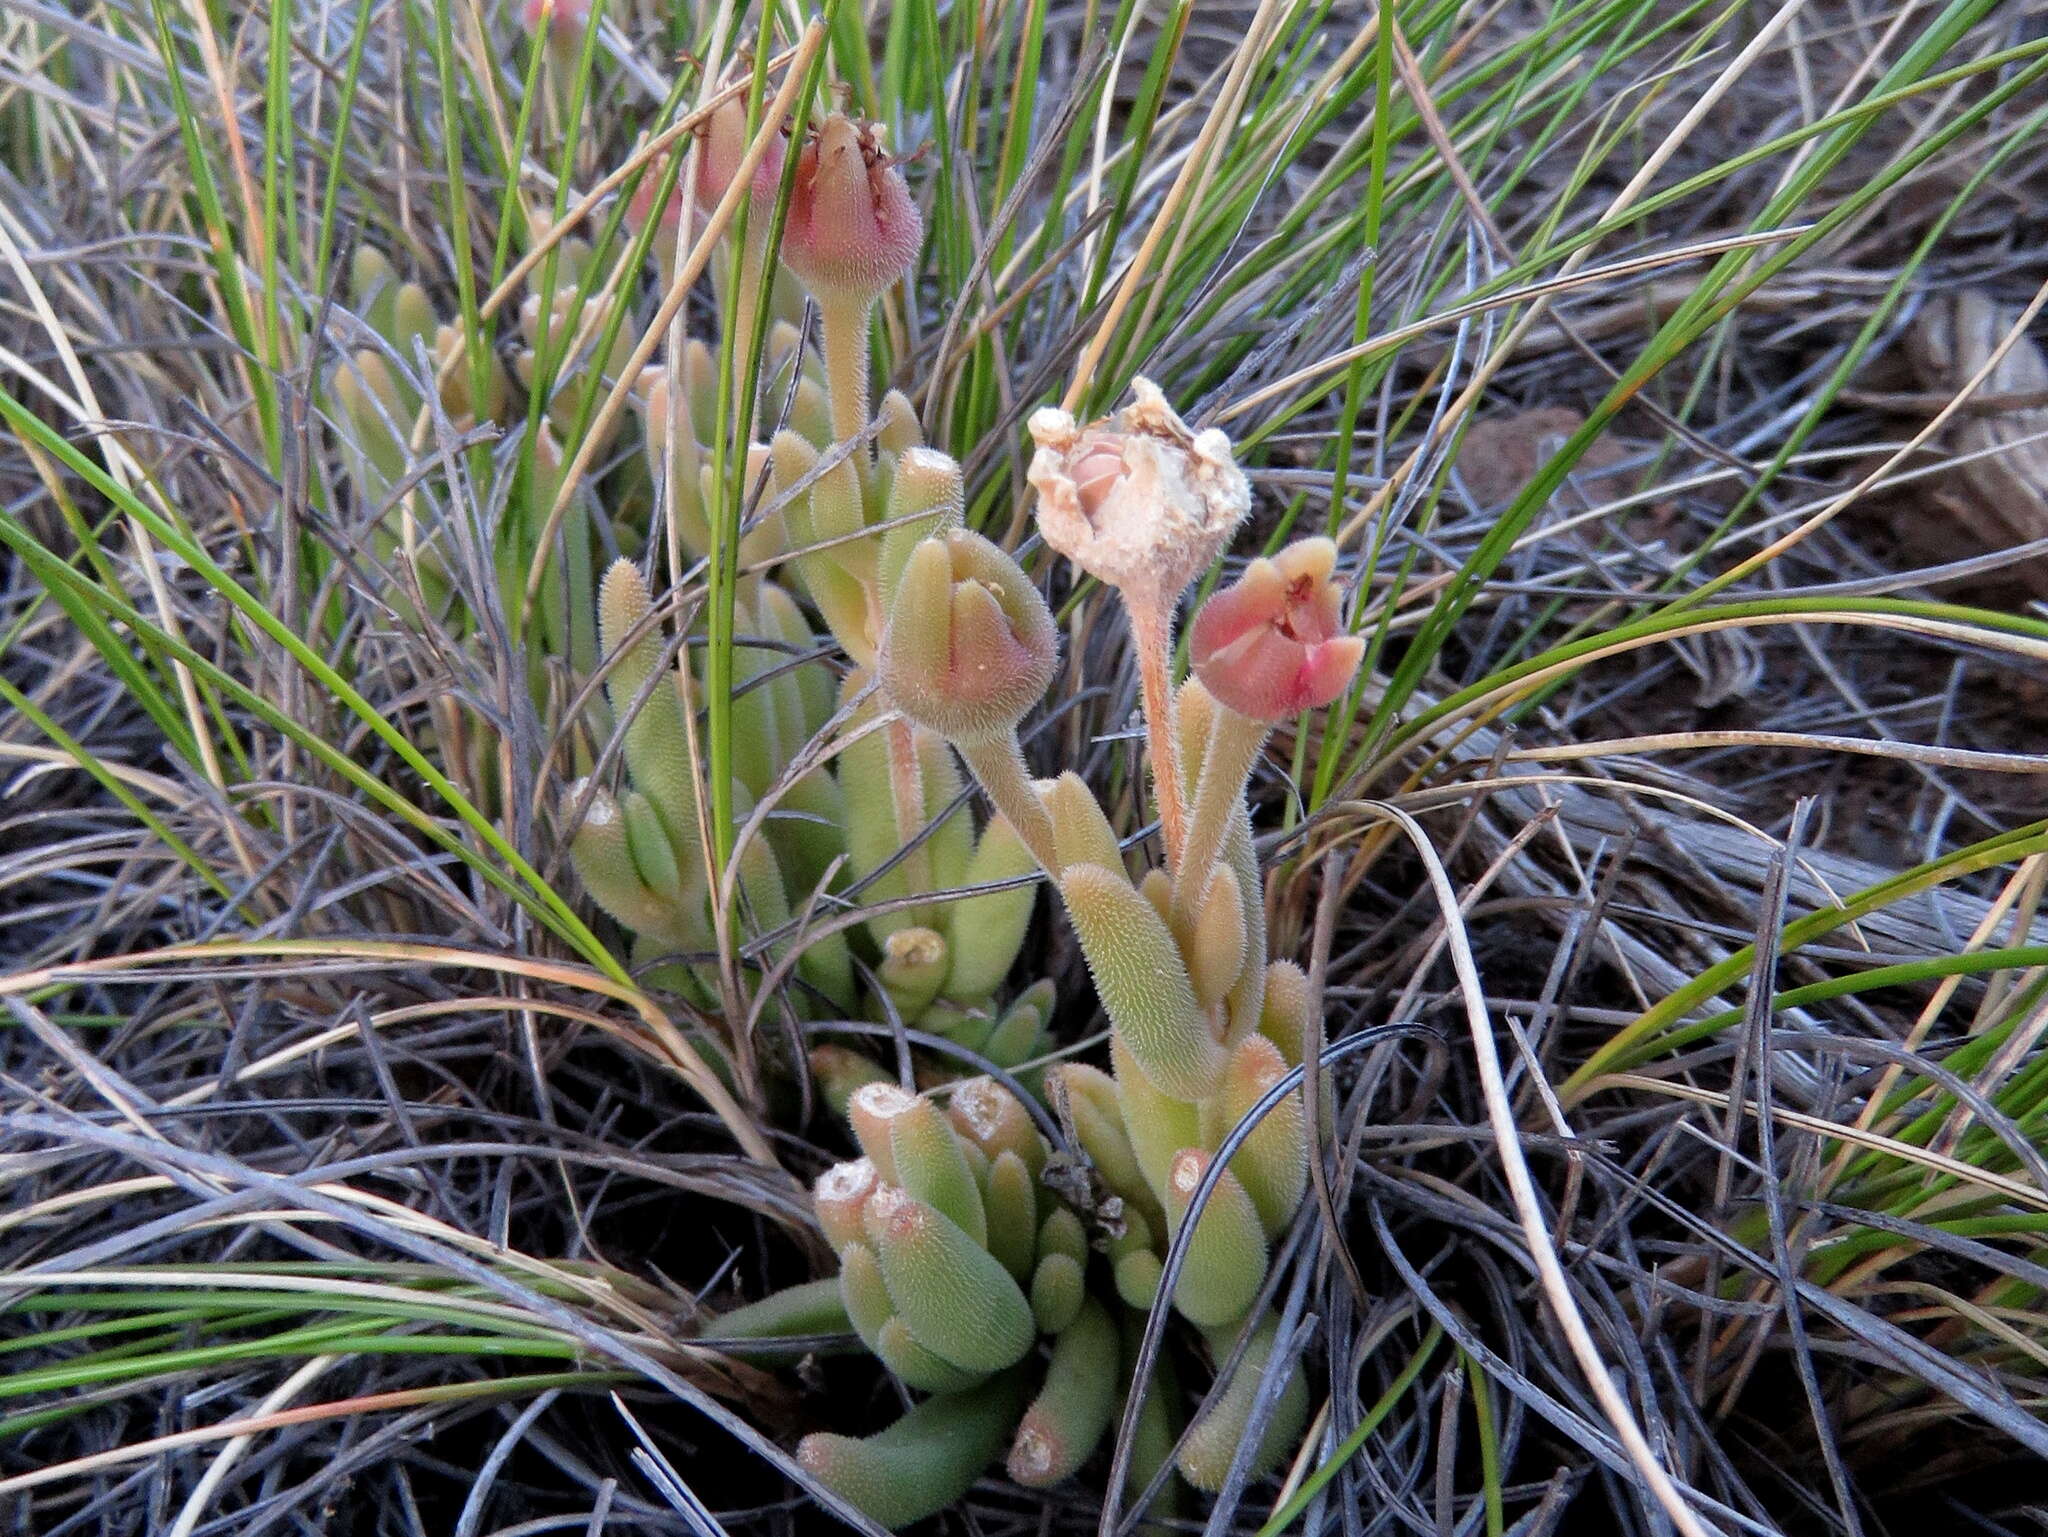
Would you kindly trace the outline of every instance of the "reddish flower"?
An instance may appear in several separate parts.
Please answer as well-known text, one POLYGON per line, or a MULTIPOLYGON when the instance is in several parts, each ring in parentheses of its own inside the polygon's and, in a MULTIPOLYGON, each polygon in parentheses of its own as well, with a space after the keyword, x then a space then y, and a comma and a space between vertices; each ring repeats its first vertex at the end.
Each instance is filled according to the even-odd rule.
POLYGON ((1360 663, 1365 642, 1343 631, 1338 590, 1331 580, 1337 549, 1327 538, 1295 542, 1273 559, 1254 559, 1238 581, 1214 594, 1197 616, 1189 638, 1194 670, 1207 690, 1226 707, 1256 720, 1277 721, 1330 703, 1348 686, 1360 663))
MULTIPOLYGON (((733 181, 751 141, 745 100, 736 97, 721 104, 698 130, 699 143, 693 188, 696 205, 705 214, 713 210, 733 181)), ((777 195, 786 152, 783 139, 773 138, 757 166, 750 188, 752 202, 751 217, 759 229, 766 230, 763 222, 777 195)), ((628 205, 627 222, 635 231, 644 227, 649 220, 655 195, 668 166, 667 154, 650 161, 628 205)), ((680 223, 680 182, 664 206, 661 217, 664 232, 673 231, 680 223)))
MULTIPOLYGON (((749 133, 746 100, 736 96, 719 106, 698 133, 699 145, 694 190, 698 208, 707 214, 714 209, 736 177, 753 136, 749 133)), ((786 151, 783 137, 779 132, 769 143, 756 168, 750 188, 754 216, 764 215, 773 205, 779 189, 786 151)))
POLYGON ((801 152, 781 252, 784 262, 813 293, 871 301, 911 270, 923 243, 923 221, 897 163, 882 150, 871 125, 835 112, 817 129, 801 152))

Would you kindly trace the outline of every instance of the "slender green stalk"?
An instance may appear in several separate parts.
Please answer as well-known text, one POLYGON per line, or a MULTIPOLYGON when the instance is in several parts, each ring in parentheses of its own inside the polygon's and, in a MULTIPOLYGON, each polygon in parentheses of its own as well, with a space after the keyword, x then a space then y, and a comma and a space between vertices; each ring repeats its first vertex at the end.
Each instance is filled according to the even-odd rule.
POLYGON ((1061 863, 1055 851, 1051 820, 1025 768, 1020 747, 1014 732, 998 738, 953 743, 996 809, 1007 820, 1044 870, 1057 875, 1061 863))
POLYGON ((1396 1378, 1326 1462, 1305 1479, 1295 1493, 1260 1529, 1257 1537, 1280 1537, 1347 1463, 1359 1453, 1373 1433, 1409 1392, 1434 1354, 1443 1337, 1441 1326, 1433 1323, 1396 1378))

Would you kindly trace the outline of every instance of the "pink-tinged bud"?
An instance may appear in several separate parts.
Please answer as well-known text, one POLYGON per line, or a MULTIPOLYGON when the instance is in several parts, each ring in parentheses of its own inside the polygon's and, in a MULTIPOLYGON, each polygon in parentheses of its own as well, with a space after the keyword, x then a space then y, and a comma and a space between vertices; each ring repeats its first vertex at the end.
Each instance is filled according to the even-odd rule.
POLYGON ((915 1104, 915 1096, 891 1081, 877 1081, 858 1088, 849 1099, 847 1118, 862 1151, 874 1165, 883 1181, 894 1184, 897 1174, 892 1148, 891 1131, 893 1121, 915 1104))
POLYGON ((1023 1103, 1011 1092, 989 1077, 978 1077, 956 1084, 946 1110, 955 1129, 994 1161, 1013 1152, 1034 1175, 1043 1167, 1048 1151, 1023 1103))
MULTIPOLYGON (((628 204, 625 219, 626 226, 636 233, 647 226, 653 214, 654 200, 666 171, 668 162, 666 156, 658 156, 648 163, 628 204)), ((673 234, 680 224, 681 202, 672 187, 670 196, 664 205, 660 216, 661 234, 673 234)))
POLYGON ((923 221, 896 162, 881 149, 872 125, 835 112, 815 131, 801 153, 781 251, 784 262, 813 293, 871 301, 910 271, 923 244, 923 221))
POLYGON ((521 22, 527 33, 537 35, 545 29, 557 40, 572 40, 580 37, 589 20, 590 0, 523 0, 520 11, 521 22))
POLYGON ((1254 559, 1238 581, 1214 594, 1197 615, 1189 637, 1193 669, 1209 692, 1229 709, 1258 720, 1277 721, 1329 704, 1349 685, 1360 663, 1365 642, 1343 631, 1340 594, 1331 580, 1337 549, 1327 538, 1295 542, 1273 559, 1254 559))
POLYGON ((877 666, 877 678, 892 704, 908 718, 953 741, 987 740, 1012 729, 1050 685, 1057 658, 1057 631, 1047 604, 1012 558, 989 540, 961 528, 922 541, 913 549, 899 579, 877 666))
MULTIPOLYGON (((744 98, 735 97, 718 106, 699 132, 694 192, 698 208, 707 213, 713 210, 736 178, 752 138, 748 125, 748 112, 744 98)), ((756 214, 771 208, 778 193, 786 150, 781 132, 771 140, 756 169, 749 189, 756 214)))
POLYGON ((1083 428, 1065 411, 1048 407, 1033 414, 1028 425, 1038 447, 1027 475, 1039 498, 1037 516, 1045 540, 1081 568, 1143 603, 1170 604, 1222 550, 1250 508, 1249 484, 1235 462, 1228 437, 1216 429, 1194 432, 1170 407, 1154 383, 1140 377, 1133 382, 1133 402, 1116 415, 1083 428))
POLYGON ((814 1210, 828 1241, 836 1251, 864 1237, 864 1208, 878 1186, 879 1174, 871 1160, 864 1157, 834 1165, 818 1178, 813 1187, 814 1210))
MULTIPOLYGON (((698 209, 707 214, 715 208, 735 178, 751 141, 745 100, 736 97, 721 104, 699 129, 694 182, 689 184, 698 209)), ((778 194, 786 150, 782 135, 777 133, 757 165, 750 188, 752 206, 750 218, 757 234, 766 232, 765 220, 778 194)), ((670 162, 674 149, 649 161, 627 206, 627 226, 636 232, 647 225, 653 214, 654 200, 670 162)), ((679 227, 685 181, 681 173, 661 211, 661 235, 671 234, 679 227)))

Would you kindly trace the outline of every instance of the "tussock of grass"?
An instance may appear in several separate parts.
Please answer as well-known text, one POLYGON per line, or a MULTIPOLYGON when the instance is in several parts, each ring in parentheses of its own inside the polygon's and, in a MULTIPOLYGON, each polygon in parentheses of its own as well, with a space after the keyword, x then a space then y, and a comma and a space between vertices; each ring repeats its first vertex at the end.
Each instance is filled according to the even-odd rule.
MULTIPOLYGON (((1641 4, 1106 6, 893 4, 809 14, 615 4, 577 47, 534 48, 508 12, 461 3, 223 10, 127 0, 67 9, 21 0, 0 17, 0 1225, 0 1500, 36 1533, 608 1530, 808 1530, 826 1523, 786 1446, 893 1412, 893 1388, 815 1339, 771 1359, 694 1343, 720 1308, 810 1274, 822 1254, 799 1183, 840 1153, 803 1084, 720 1074, 724 1023, 644 984, 567 877, 553 808, 582 748, 594 657, 575 654, 579 592, 553 555, 561 517, 631 538, 612 507, 536 496, 541 423, 560 406, 572 454, 621 407, 590 360, 667 343, 648 247, 619 214, 641 179, 679 171, 635 145, 682 122, 748 41, 747 97, 822 110, 828 75, 888 126, 928 215, 923 271, 883 319, 881 359, 969 475, 969 519, 995 536, 1028 533, 1021 419, 1041 402, 1105 410, 1140 370, 1239 443, 1259 496, 1253 543, 1336 534, 1369 659, 1354 697, 1273 744, 1259 779, 1274 951, 1313 956, 1334 1065, 1317 1189, 1266 1282, 1317 1385, 1312 1438, 1281 1482, 1224 1489, 1210 1531, 1872 1531, 1927 1519, 2013 1530, 2043 1450, 2048 823, 2039 821, 2048 618, 2032 547, 1990 548, 1957 499, 2005 495, 1995 526, 2048 537, 2016 485, 1970 472, 2027 448, 2003 385, 2041 350, 2045 43, 1994 0, 1908 10, 1641 4), (366 246, 424 285, 459 341, 439 369, 481 392, 530 286, 574 297, 534 347, 536 388, 502 428, 421 412, 382 506, 363 496, 333 369, 369 343, 345 276, 366 246), (1996 318, 1964 368, 1929 372, 1929 339, 1962 293, 1996 318)), ((1036 768, 1079 771, 1138 837, 1127 646, 1098 592, 1060 592, 1069 672, 1025 744, 1036 768)), ((763 934, 732 913, 726 1006, 768 1058, 801 1059, 772 953, 863 917, 858 891, 763 934)), ((1047 1495, 986 1479, 968 1502, 979 1531, 1102 1530, 1108 1457, 1047 1495)), ((733 678, 738 537, 700 568, 655 563, 715 682, 733 678)), ((1079 957, 1053 933, 1033 964, 1061 980, 1061 1053, 1100 1052, 1079 957)), ((714 685, 694 737, 715 794, 731 782, 732 700, 714 685)), ((757 513, 736 420, 718 434, 724 534, 757 513)), ((730 272, 709 239, 671 307, 688 327, 730 272)), ((389 352, 419 398, 436 398, 433 358, 389 352)))

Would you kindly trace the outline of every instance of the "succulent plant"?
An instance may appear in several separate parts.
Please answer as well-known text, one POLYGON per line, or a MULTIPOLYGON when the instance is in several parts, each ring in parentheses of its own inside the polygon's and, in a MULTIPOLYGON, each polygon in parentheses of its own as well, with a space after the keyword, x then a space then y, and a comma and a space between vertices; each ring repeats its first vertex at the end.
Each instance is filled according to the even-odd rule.
MULTIPOLYGON (((476 369, 459 328, 441 317, 421 283, 401 279, 381 251, 361 246, 353 258, 347 297, 368 342, 327 370, 325 381, 345 465, 360 502, 372 514, 369 549, 390 577, 386 589, 395 610, 431 620, 460 643, 477 624, 474 604, 454 601, 464 573, 453 532, 436 521, 440 498, 412 494, 423 478, 432 476, 443 437, 485 426, 525 434, 529 399, 538 394, 525 475, 508 474, 491 554, 505 614, 515 622, 564 469, 563 443, 580 431, 584 388, 617 379, 630 350, 630 336, 607 304, 589 303, 592 253, 581 241, 563 240, 518 311, 517 341, 505 352, 481 348, 476 369), (537 286, 544 274, 554 279, 545 294, 537 286)), ((600 540, 592 524, 592 509, 603 507, 611 544, 638 550, 651 486, 638 456, 628 456, 598 482, 579 488, 542 554, 529 652, 535 697, 545 699, 549 658, 583 675, 596 664, 596 633, 588 602, 600 540)), ((480 740, 491 735, 488 722, 476 722, 480 740)))
MULTIPOLYGON (((714 481, 723 378, 716 338, 693 337, 631 381, 634 407, 602 430, 630 435, 551 522, 568 438, 587 441, 590 392, 612 388, 628 365, 636 329, 620 313, 632 290, 571 239, 535 270, 553 281, 526 296, 511 345, 490 353, 480 398, 457 331, 372 248, 357 255, 350 300, 373 341, 328 374, 351 480, 374 522, 376 553, 456 643, 476 620, 455 594, 459 570, 440 530, 415 525, 407 492, 437 434, 419 382, 431 378, 449 426, 531 430, 533 471, 507 505, 495 548, 497 586, 508 614, 528 586, 541 531, 550 528, 529 643, 535 700, 567 734, 576 779, 559 798, 570 861, 590 899, 621 926, 641 974, 715 1016, 730 1002, 717 957, 724 896, 733 890, 741 938, 791 929, 796 915, 845 900, 904 901, 849 935, 832 931, 750 951, 762 965, 793 964, 799 1015, 895 1017, 1006 1068, 1034 1054, 1050 1009, 1049 987, 1003 997, 1033 911, 1028 887, 940 901, 937 894, 1029 876, 1034 857, 999 818, 978 829, 943 741, 886 712, 870 682, 889 600, 920 537, 960 523, 960 467, 926 445, 908 400, 891 391, 868 443, 844 441, 867 432, 868 327, 876 298, 914 259, 921 227, 901 174, 878 150, 873 127, 834 115, 801 147, 790 260, 817 288, 833 339, 805 362, 800 330, 782 317, 768 325, 761 381, 777 430, 745 456, 749 486, 767 485, 742 531, 734 606, 731 828, 711 827, 712 787, 699 782, 687 714, 710 683, 686 634, 696 606, 649 583, 639 560, 657 506, 688 557, 708 557, 729 491, 714 481), (841 678, 806 609, 821 616, 853 667, 841 678), (582 722, 562 723, 561 705, 595 677, 582 722), (622 553, 599 578, 596 555, 607 543, 622 553), (713 868, 717 846, 736 848, 729 871, 713 868), (767 802, 756 836, 740 828, 767 802)), ((718 292, 722 329, 743 336, 765 291, 781 316, 793 272, 771 262, 766 243, 784 155, 777 139, 753 178, 738 280, 718 292)), ((707 211, 725 195, 750 137, 744 101, 731 99, 699 131, 694 177, 659 216, 671 237, 683 195, 707 211)), ((443 738, 490 785, 499 775, 494 728, 480 720, 443 738)), ((869 1075, 823 1049, 818 1074, 836 1104, 869 1075)), ((663 176, 657 161, 627 222, 644 226, 663 176)))
MULTIPOLYGON (((1138 865, 1079 776, 1033 779, 1017 733, 1058 670, 1058 631, 1037 586, 1009 552, 965 526, 961 466, 926 443, 909 399, 869 390, 872 310, 915 261, 923 226, 903 178, 870 126, 834 113, 798 146, 780 268, 764 241, 781 162, 762 162, 718 312, 729 334, 752 335, 763 299, 790 276, 816 301, 824 340, 810 357, 787 320, 764 326, 768 441, 723 457, 708 439, 732 414, 714 345, 694 337, 633 381, 642 447, 614 461, 615 532, 643 495, 691 557, 717 554, 734 498, 713 467, 748 476, 735 590, 730 794, 702 783, 690 712, 712 680, 691 659, 688 592, 663 593, 627 555, 604 572, 591 613, 557 609, 547 639, 590 689, 590 741, 561 809, 570 860, 588 896, 626 932, 642 975, 717 1017, 736 978, 726 924, 736 916, 754 962, 793 969, 798 1016, 901 1021, 1001 1071, 959 1080, 957 1057, 919 1057, 913 1082, 841 1044, 816 1045, 807 1065, 860 1151, 817 1179, 813 1206, 838 1272, 727 1315, 724 1336, 847 1331, 923 1402, 878 1434, 808 1436, 801 1465, 878 1521, 895 1527, 945 1507, 999 1458, 1017 1483, 1049 1487, 1080 1472, 1132 1392, 1133 1340, 1146 1314, 1171 1307, 1210 1362, 1240 1362, 1183 1430, 1182 1359, 1155 1367, 1129 1462, 1135 1491, 1174 1461, 1154 1515, 1171 1513, 1184 1486, 1213 1490, 1238 1456, 1279 1326, 1263 1301, 1273 1248, 1302 1204, 1310 1139, 1298 1093, 1282 1099, 1218 1166, 1233 1130, 1299 1066, 1313 999, 1299 968, 1270 958, 1245 786, 1273 720, 1325 703, 1350 682, 1362 650, 1341 624, 1331 546, 1311 540, 1254 563, 1193 621, 1194 676, 1172 683, 1173 622, 1184 589, 1221 551, 1247 512, 1250 491, 1221 432, 1193 432, 1142 379, 1131 407, 1097 424, 1040 411, 1030 474, 1047 543, 1123 596, 1138 660, 1164 860, 1138 865), (1109 1064, 1035 1065, 1054 1007, 1049 981, 1003 997, 1032 921, 1035 872, 1056 888, 1111 1025, 1109 1064), (876 906, 856 928, 797 924, 796 916, 858 899, 876 906), (994 810, 978 824, 963 792, 962 763, 994 810)), ((585 253, 570 251, 564 283, 521 313, 526 349, 484 395, 444 389, 443 413, 503 412, 512 380, 543 388, 566 354, 615 383, 628 350, 581 311, 585 253)), ((395 486, 422 410, 373 351, 333 384, 358 433, 363 486, 395 486)), ((725 199, 750 131, 736 102, 706 125, 689 194, 706 206, 725 199)), ((416 290, 384 281, 364 309, 394 352, 449 347, 416 290)), ((1292 1450, 1306 1416, 1307 1384, 1292 1366, 1248 1459, 1256 1477, 1292 1450)), ((581 408, 558 388, 533 411, 540 443, 577 429, 581 408)), ((588 562, 590 525, 562 526, 588 562)))
MULTIPOLYGON (((1078 776, 1030 780, 1015 729, 1048 682, 1055 662, 1053 621, 1034 585, 1002 550, 944 518, 897 565, 874 668, 882 696, 916 731, 950 742, 990 797, 1000 821, 1056 885, 1111 1025, 1111 1071, 1072 1061, 1045 1070, 1035 1106, 985 1077, 914 1093, 872 1066, 842 1101, 862 1158, 829 1170, 814 1190, 818 1220, 839 1253, 842 1299, 851 1328, 905 1386, 933 1396, 865 1441, 820 1434, 803 1443, 803 1466, 881 1523, 898 1526, 945 1507, 1000 1455, 1017 1483, 1050 1486, 1083 1467, 1130 1389, 1118 1322, 1169 1306, 1198 1330, 1212 1359, 1240 1358, 1198 1422, 1177 1433, 1178 1402, 1154 1389, 1132 1462, 1139 1488, 1170 1453, 1185 1484, 1213 1491, 1239 1457, 1280 1323, 1261 1303, 1273 1243, 1292 1222, 1305 1192, 1310 1140, 1299 1090, 1280 1099, 1217 1167, 1231 1133, 1300 1063, 1313 998, 1299 967, 1269 959, 1246 797, 1247 778, 1274 718, 1326 703, 1351 681, 1363 649, 1341 629, 1332 546, 1308 540, 1260 562, 1212 598, 1193 624, 1196 676, 1147 698, 1149 740, 1176 748, 1152 764, 1158 793, 1189 808, 1158 867, 1134 872, 1100 804, 1078 776), (1162 1295, 1170 1249, 1180 1253, 1171 1295, 1162 1295), (1010 1423, 1006 1453, 989 1421, 1010 1423)), ((1243 515, 1244 487, 1220 433, 1190 434, 1148 384, 1130 413, 1092 428, 1039 418, 1040 458, 1032 468, 1048 540, 1124 593, 1143 665, 1166 678, 1171 617, 1184 588, 1243 515)), ((1247 1466, 1258 1477, 1292 1449, 1307 1415, 1307 1383, 1288 1367, 1247 1466)), ((892 937, 908 996, 928 996, 920 931, 892 937)), ((834 1057, 828 1069, 844 1084, 861 1071, 834 1057)))
MULTIPOLYGON (((771 800, 762 840, 742 841, 739 882, 755 932, 778 930, 814 900, 850 895, 885 906, 852 937, 806 938, 794 961, 814 1014, 837 1018, 856 1009, 928 1030, 1006 1069, 1030 1059, 1051 1008, 1047 987, 1002 1000, 1033 912, 1028 887, 939 901, 940 894, 1029 876, 1034 856, 1000 817, 977 828, 942 738, 886 711, 872 683, 890 602, 903 582, 929 582, 929 555, 915 573, 905 569, 925 535, 952 532, 974 570, 973 593, 990 600, 1007 556, 959 530, 963 493, 959 465, 927 445, 908 399, 891 391, 867 420, 868 329, 875 299, 915 258, 920 227, 901 175, 876 148, 872 127, 834 114, 800 149, 785 268, 811 288, 825 318, 826 346, 806 360, 799 330, 781 319, 769 326, 764 393, 781 425, 746 458, 750 485, 765 474, 765 491, 742 532, 735 610, 734 819, 771 800), (851 665, 836 686, 798 595, 819 615, 851 665), (836 758, 819 758, 831 725, 839 730, 836 758), (864 993, 853 977, 858 959, 873 981, 864 993)), ((622 782, 574 786, 563 798, 573 861, 591 898, 633 934, 637 960, 684 957, 648 974, 709 1006, 717 1001, 717 878, 706 856, 710 794, 694 781, 683 714, 708 681, 677 667, 654 615, 661 602, 630 561, 605 574, 599 606, 607 700, 624 729, 622 782), (613 828, 637 817, 667 834, 630 842, 613 828)), ((636 381, 647 472, 687 553, 708 557, 722 501, 710 442, 724 383, 712 342, 695 337, 636 381)), ((740 283, 719 305, 726 328, 747 326, 760 293, 777 281, 762 243, 777 182, 766 161, 754 179, 740 283)), ((707 208, 725 193, 747 139, 745 113, 730 101, 713 116, 700 141, 694 196, 707 208)), ((841 1106, 873 1073, 841 1048, 820 1047, 812 1063, 830 1101, 841 1106)), ((1003 678, 1021 715, 1051 679, 1050 631, 1028 642, 1045 655, 1035 674, 1003 678)), ((986 618, 963 597, 969 624, 986 618)))

